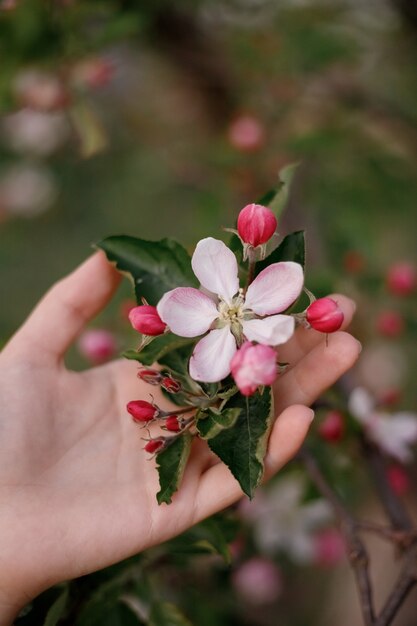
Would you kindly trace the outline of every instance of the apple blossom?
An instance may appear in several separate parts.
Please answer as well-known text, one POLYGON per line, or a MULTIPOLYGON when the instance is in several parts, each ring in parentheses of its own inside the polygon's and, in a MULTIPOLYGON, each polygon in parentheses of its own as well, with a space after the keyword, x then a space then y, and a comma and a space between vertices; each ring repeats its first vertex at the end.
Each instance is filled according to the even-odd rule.
POLYGON ((172 290, 164 295, 157 306, 158 315, 174 334, 184 337, 196 337, 205 335, 196 345, 189 364, 190 376, 195 380, 206 382, 218 382, 231 373, 231 361, 237 349, 245 339, 274 346, 284 343, 293 335, 295 324, 293 316, 278 314, 287 309, 298 297, 303 287, 303 271, 301 265, 293 262, 282 262, 273 264, 262 270, 249 286, 245 294, 239 287, 237 259, 233 253, 222 241, 207 237, 198 243, 192 258, 192 268, 204 291, 190 287, 180 287, 172 290))
POLYGON ((374 399, 364 388, 358 387, 351 393, 349 400, 349 409, 352 414, 364 428, 369 438, 387 454, 403 463, 411 461, 413 457, 411 446, 417 442, 417 414, 410 412, 399 412, 390 414, 385 411, 376 408, 374 399))
POLYGON ((337 331, 341 326, 344 319, 344 315, 336 301, 328 297, 321 298, 311 303, 306 312, 306 320, 312 328, 320 332, 327 333, 331 333, 337 331))
POLYGON ((260 385, 272 385, 277 377, 277 371, 276 352, 272 347, 260 344, 255 345, 247 340, 235 353, 231 361, 231 373, 241 393, 246 396, 252 395, 260 385))
POLYGON ((241 115, 231 122, 228 131, 228 139, 233 147, 243 152, 253 152, 261 148, 265 140, 265 131, 260 121, 255 116, 246 114, 247 115, 241 115))
POLYGON ((256 247, 265 244, 272 237, 276 230, 277 226, 277 220, 272 210, 264 206, 252 203, 246 206, 240 211, 237 222, 237 228, 239 236, 244 243, 256 247))
POLYGON ((166 325, 161 319, 157 311, 156 307, 149 305, 141 305, 130 309, 128 316, 129 320, 133 328, 137 331, 145 335, 152 336, 157 336, 164 333, 166 325))
POLYGON ((315 554, 314 563, 323 567, 331 567, 336 565, 343 559, 346 554, 346 545, 342 535, 336 528, 328 528, 320 531, 314 536, 315 554))

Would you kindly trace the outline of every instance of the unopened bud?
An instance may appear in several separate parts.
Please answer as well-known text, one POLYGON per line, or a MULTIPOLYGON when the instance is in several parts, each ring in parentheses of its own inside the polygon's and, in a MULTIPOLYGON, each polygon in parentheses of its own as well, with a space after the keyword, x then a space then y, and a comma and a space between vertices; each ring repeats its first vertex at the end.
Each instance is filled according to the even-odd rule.
POLYGON ((181 389, 181 384, 176 380, 168 376, 167 377, 163 377, 161 383, 161 387, 167 391, 167 392, 175 394, 179 392, 181 389))
POLYGON ((159 451, 164 445, 165 439, 163 438, 155 438, 157 439, 152 439, 147 442, 144 448, 146 452, 151 453, 155 453, 159 451))
POLYGON ((137 377, 147 383, 153 385, 159 385, 163 377, 159 371, 151 369, 142 369, 138 371, 137 377))
POLYGON ((250 204, 243 208, 239 214, 237 224, 239 235, 243 242, 254 247, 264 244, 272 237, 277 227, 277 220, 273 212, 269 208, 256 204, 250 204))
POLYGON ((336 301, 328 297, 326 297, 314 301, 307 309, 306 314, 307 321, 312 328, 320 332, 327 333, 331 333, 337 331, 341 326, 344 319, 344 315, 342 311, 339 307, 336 301))
POLYGON ((344 434, 345 430, 345 423, 343 414, 339 411, 333 410, 327 413, 318 428, 318 432, 321 438, 328 442, 335 443, 339 442, 342 438, 344 434))
POLYGON ((228 130, 228 138, 231 145, 238 150, 244 152, 255 152, 261 148, 265 140, 265 131, 263 126, 259 120, 252 115, 246 115, 240 115, 235 119, 231 123, 228 130))
POLYGON ((104 329, 88 329, 78 338, 77 346, 80 353, 92 364, 101 364, 113 357, 117 349, 117 343, 114 335, 110 332, 104 329))
POLYGON ((387 274, 386 280, 389 291, 395 295, 406 296, 410 294, 415 290, 417 283, 417 274, 416 269, 410 262, 400 262, 402 263, 397 263, 391 266, 387 274))
POLYGON ((383 311, 378 316, 376 324, 378 332, 382 335, 388 337, 396 337, 402 334, 403 330, 404 332, 405 325, 403 317, 398 312, 394 311, 383 311))
POLYGON ((152 336, 157 336, 163 334, 166 328, 166 324, 161 319, 157 311, 156 307, 149 305, 142 305, 132 308, 128 316, 132 327, 137 331, 145 335, 152 336))
POLYGON ((410 479, 405 469, 400 465, 392 465, 387 468, 386 473, 387 479, 392 489, 397 495, 402 496, 406 494, 409 490, 410 486, 410 479))
POLYGON ((174 432, 179 432, 181 429, 181 425, 177 416, 173 415, 172 415, 165 420, 164 425, 167 430, 174 432))
POLYGON ((276 352, 272 347, 260 344, 255 345, 247 341, 235 353, 231 361, 231 373, 241 393, 246 396, 252 395, 260 385, 272 385, 277 377, 277 373, 276 352))
POLYGON ((132 417, 134 421, 143 422, 148 422, 158 417, 160 413, 159 408, 152 404, 146 401, 139 400, 135 400, 129 402, 126 407, 128 412, 132 417))

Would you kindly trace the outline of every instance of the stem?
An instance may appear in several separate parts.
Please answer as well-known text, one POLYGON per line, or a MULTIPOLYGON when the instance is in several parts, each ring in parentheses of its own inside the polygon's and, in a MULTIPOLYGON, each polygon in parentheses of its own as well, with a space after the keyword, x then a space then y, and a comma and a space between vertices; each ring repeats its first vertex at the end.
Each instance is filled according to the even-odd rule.
POLYGON ((408 553, 402 570, 375 624, 375 626, 390 626, 399 609, 412 589, 417 584, 417 544, 414 544, 408 553))
POLYGON ((311 453, 304 447, 300 454, 301 458, 312 481, 323 496, 330 502, 339 521, 342 532, 348 548, 348 557, 353 569, 360 598, 361 608, 365 626, 375 626, 375 614, 373 602, 373 596, 369 573, 369 557, 366 548, 357 532, 357 526, 355 520, 347 510, 337 494, 329 484, 320 469, 311 453))

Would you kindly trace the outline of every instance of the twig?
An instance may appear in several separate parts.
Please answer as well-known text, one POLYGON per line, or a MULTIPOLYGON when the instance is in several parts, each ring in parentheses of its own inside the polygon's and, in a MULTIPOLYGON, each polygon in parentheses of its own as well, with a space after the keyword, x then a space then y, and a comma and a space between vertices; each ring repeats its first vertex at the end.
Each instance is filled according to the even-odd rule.
POLYGON ((341 527, 348 549, 348 557, 353 569, 360 598, 360 602, 365 626, 375 626, 375 613, 373 601, 373 596, 369 573, 369 557, 366 548, 357 532, 357 525, 354 519, 344 506, 339 497, 329 484, 320 469, 311 453, 304 447, 299 454, 311 479, 317 488, 321 493, 331 504, 340 523, 341 527))
POLYGON ((405 548, 409 546, 417 540, 417 529, 413 529, 408 531, 396 530, 389 526, 385 526, 374 522, 364 521, 356 521, 356 529, 375 534, 392 543, 398 544, 402 547, 405 548))
POLYGON ((405 562, 402 570, 394 586, 392 591, 387 600, 374 626, 389 626, 396 615, 399 609, 412 589, 417 584, 417 545, 413 544, 405 558, 405 562))

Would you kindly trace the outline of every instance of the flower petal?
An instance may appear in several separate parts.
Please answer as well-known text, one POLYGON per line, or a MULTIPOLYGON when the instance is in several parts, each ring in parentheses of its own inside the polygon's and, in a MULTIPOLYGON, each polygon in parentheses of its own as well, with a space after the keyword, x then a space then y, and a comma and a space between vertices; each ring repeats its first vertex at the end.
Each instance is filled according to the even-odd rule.
POLYGON ((198 342, 191 357, 189 366, 190 376, 195 380, 203 382, 218 382, 225 378, 231 371, 231 360, 235 353, 237 348, 235 339, 230 330, 229 325, 223 328, 210 331, 209 334, 198 342))
POLYGON ((242 322, 243 332, 246 338, 250 341, 255 341, 259 343, 274 346, 282 344, 286 342, 294 334, 295 324, 294 318, 288 315, 276 315, 261 319, 253 319, 242 322))
POLYGON ((196 337, 206 332, 210 327, 212 323, 218 316, 217 308, 213 300, 199 290, 194 288, 181 287, 170 291, 165 294, 157 305, 157 310, 161 318, 169 327, 173 333, 182 337, 196 337))
POLYGON ((260 315, 270 315, 275 313, 279 313, 287 309, 297 298, 302 290, 304 277, 302 267, 298 263, 290 262, 279 262, 271 265, 263 270, 250 285, 247 290, 245 307, 260 315))
POLYGON ((229 303, 238 290, 239 286, 237 261, 234 254, 222 241, 209 237, 198 242, 192 258, 192 267, 195 274, 204 288, 211 292, 219 295, 229 303))
POLYGON ((350 412, 357 420, 363 424, 366 424, 372 420, 372 416, 374 412, 375 403, 370 393, 364 388, 360 387, 356 387, 350 394, 348 402, 348 407, 350 412))

